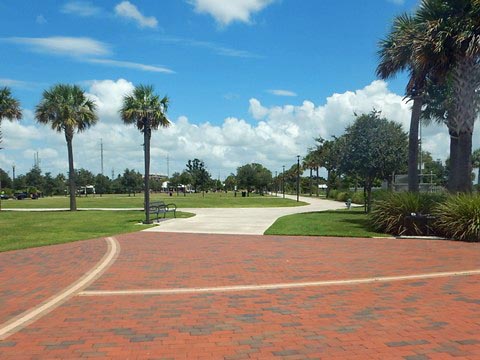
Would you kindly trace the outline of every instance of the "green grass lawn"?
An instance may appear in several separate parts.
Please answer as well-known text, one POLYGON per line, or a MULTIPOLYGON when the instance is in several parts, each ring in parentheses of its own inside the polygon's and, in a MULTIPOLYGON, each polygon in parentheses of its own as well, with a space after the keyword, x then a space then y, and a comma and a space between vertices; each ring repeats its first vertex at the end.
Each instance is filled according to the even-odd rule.
POLYGON ((363 212, 363 208, 354 208, 350 210, 343 210, 319 212, 305 213, 290 215, 280 218, 264 233, 267 235, 295 235, 318 236, 358 237, 374 237, 391 236, 386 234, 377 233, 368 228, 367 215, 363 212))
MULTIPOLYGON (((144 213, 140 211, 83 211, 71 212, 67 211, 49 212, 11 212, 1 211, 0 216, 0 252, 4 251, 49 245, 101 237, 130 232, 139 231, 152 226, 139 224, 144 218, 144 213)), ((194 214, 177 212, 177 217, 190 217, 194 214)), ((166 217, 173 217, 173 213, 168 213, 166 217)))
MULTIPOLYGON (((151 201, 164 201, 167 203, 175 203, 178 208, 214 208, 267 207, 285 207, 306 205, 305 203, 273 196, 267 196, 251 195, 248 197, 242 198, 239 192, 235 198, 233 192, 226 193, 206 193, 204 197, 200 194, 187 194, 186 196, 173 194, 171 197, 166 194, 152 194, 151 201)), ((143 194, 136 194, 136 196, 120 195, 110 195, 81 197, 77 197, 77 208, 139 208, 143 207, 143 194)), ((2 208, 69 208, 69 198, 64 196, 58 196, 54 197, 47 197, 34 200, 29 199, 21 200, 15 200, 11 199, 2 201, 2 208)))

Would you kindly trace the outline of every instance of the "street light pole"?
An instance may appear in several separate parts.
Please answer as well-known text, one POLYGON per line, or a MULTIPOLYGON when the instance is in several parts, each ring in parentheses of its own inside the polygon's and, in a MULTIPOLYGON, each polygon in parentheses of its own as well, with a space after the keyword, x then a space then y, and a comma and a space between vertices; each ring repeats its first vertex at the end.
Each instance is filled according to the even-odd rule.
POLYGON ((282 181, 282 186, 283 198, 285 198, 285 165, 283 165, 282 181))
POLYGON ((275 172, 275 184, 276 196, 278 196, 278 174, 276 170, 275 172))
POLYGON ((299 202, 299 198, 300 180, 300 165, 299 158, 300 160, 300 155, 297 155, 297 190, 297 202, 299 202))

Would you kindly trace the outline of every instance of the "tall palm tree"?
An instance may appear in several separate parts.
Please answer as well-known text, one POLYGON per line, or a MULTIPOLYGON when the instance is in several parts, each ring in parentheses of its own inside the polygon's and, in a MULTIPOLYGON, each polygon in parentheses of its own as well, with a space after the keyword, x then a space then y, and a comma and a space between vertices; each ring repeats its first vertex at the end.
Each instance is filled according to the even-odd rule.
POLYGON ((476 90, 480 85, 480 41, 480 0, 422 0, 415 17, 417 22, 421 23, 423 28, 421 46, 418 46, 415 55, 415 61, 419 63, 426 63, 425 49, 434 49, 435 57, 426 60, 435 67, 447 69, 452 82, 452 111, 449 115, 450 121, 449 130, 458 137, 457 155, 452 159, 452 169, 456 176, 454 192, 470 192, 472 188, 470 175, 472 167, 471 157, 472 153, 472 136, 477 113, 477 99, 476 90))
POLYGON ((150 203, 150 189, 149 185, 150 167, 150 147, 151 131, 163 127, 167 127, 171 124, 165 115, 168 109, 169 99, 165 95, 161 100, 158 95, 155 95, 153 86, 139 85, 134 89, 132 94, 124 96, 123 105, 120 111, 121 117, 124 123, 128 125, 133 124, 144 134, 144 162, 145 168, 144 181, 145 203, 145 212, 146 218, 145 223, 151 223, 149 211, 150 203))
MULTIPOLYGON (((21 119, 22 115, 22 111, 21 110, 19 101, 12 97, 11 91, 8 87, 0 88, 0 127, 2 119, 6 119, 10 121, 17 120, 21 119)), ((0 129, 0 145, 2 141, 2 134, 0 129)))
POLYGON ((91 100, 86 97, 84 92, 78 85, 58 84, 44 91, 40 102, 37 106, 35 116, 38 122, 44 124, 49 124, 53 130, 64 133, 67 144, 69 168, 70 211, 76 211, 76 197, 75 175, 73 153, 73 147, 72 145, 74 133, 85 131, 97 122, 98 118, 96 114, 96 104, 91 100))
POLYGON ((408 71, 410 75, 409 81, 406 88, 406 97, 413 101, 409 133, 408 166, 408 190, 414 192, 418 192, 419 188, 418 158, 419 146, 418 139, 421 114, 424 98, 425 86, 428 75, 431 71, 428 63, 415 61, 415 47, 418 41, 419 33, 421 30, 415 18, 407 14, 403 14, 394 19, 391 31, 386 38, 380 41, 378 54, 380 59, 376 72, 379 77, 383 79, 387 79, 402 71, 408 71))

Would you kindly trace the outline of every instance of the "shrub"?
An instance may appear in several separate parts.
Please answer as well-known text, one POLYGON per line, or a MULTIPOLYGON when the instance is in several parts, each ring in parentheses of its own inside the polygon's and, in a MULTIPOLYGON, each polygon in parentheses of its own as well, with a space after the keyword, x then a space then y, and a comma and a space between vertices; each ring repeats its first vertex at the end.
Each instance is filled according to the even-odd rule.
POLYGON ((352 194, 352 198, 351 198, 353 203, 358 204, 364 204, 364 196, 363 191, 357 191, 352 194))
POLYGON ((427 229, 415 221, 408 221, 408 217, 413 213, 420 214, 431 214, 435 205, 444 200, 444 196, 440 196, 435 194, 429 194, 403 192, 399 193, 392 193, 385 195, 385 199, 375 201, 371 212, 369 218, 371 224, 377 231, 397 235, 424 235, 427 229))
POLYGON ((452 196, 448 197, 446 201, 436 206, 433 212, 437 219, 435 225, 444 236, 452 239, 464 241, 480 241, 480 195, 473 195, 461 194, 463 195, 452 196))
POLYGON ((336 199, 336 197, 339 191, 334 189, 333 189, 329 191, 329 195, 328 198, 335 199, 336 199))
POLYGON ((350 193, 346 192, 338 192, 336 195, 336 196, 335 200, 344 202, 348 200, 347 199, 351 198, 351 197, 350 193))

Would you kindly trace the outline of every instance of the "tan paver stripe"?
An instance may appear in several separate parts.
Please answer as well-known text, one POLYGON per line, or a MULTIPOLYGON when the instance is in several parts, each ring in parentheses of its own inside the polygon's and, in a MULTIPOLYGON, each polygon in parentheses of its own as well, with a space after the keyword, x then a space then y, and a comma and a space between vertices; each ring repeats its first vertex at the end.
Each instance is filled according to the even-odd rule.
POLYGON ((110 237, 106 239, 108 246, 107 252, 99 262, 92 269, 71 285, 42 304, 30 309, 1 325, 0 326, 0 340, 4 340, 9 336, 48 313, 72 297, 76 295, 79 291, 87 286, 99 277, 114 261, 119 252, 120 247, 116 239, 110 237))
POLYGON ((80 296, 101 296, 124 295, 161 295, 178 294, 230 292, 247 291, 259 291, 281 289, 286 289, 312 287, 351 285, 363 284, 379 282, 385 282, 402 281, 449 277, 454 277, 480 275, 480 269, 477 270, 444 272, 399 276, 365 278, 355 279, 322 281, 312 282, 286 283, 255 285, 222 286, 218 287, 188 288, 154 289, 124 290, 102 291, 103 290, 93 291, 83 291, 78 294, 80 296))

